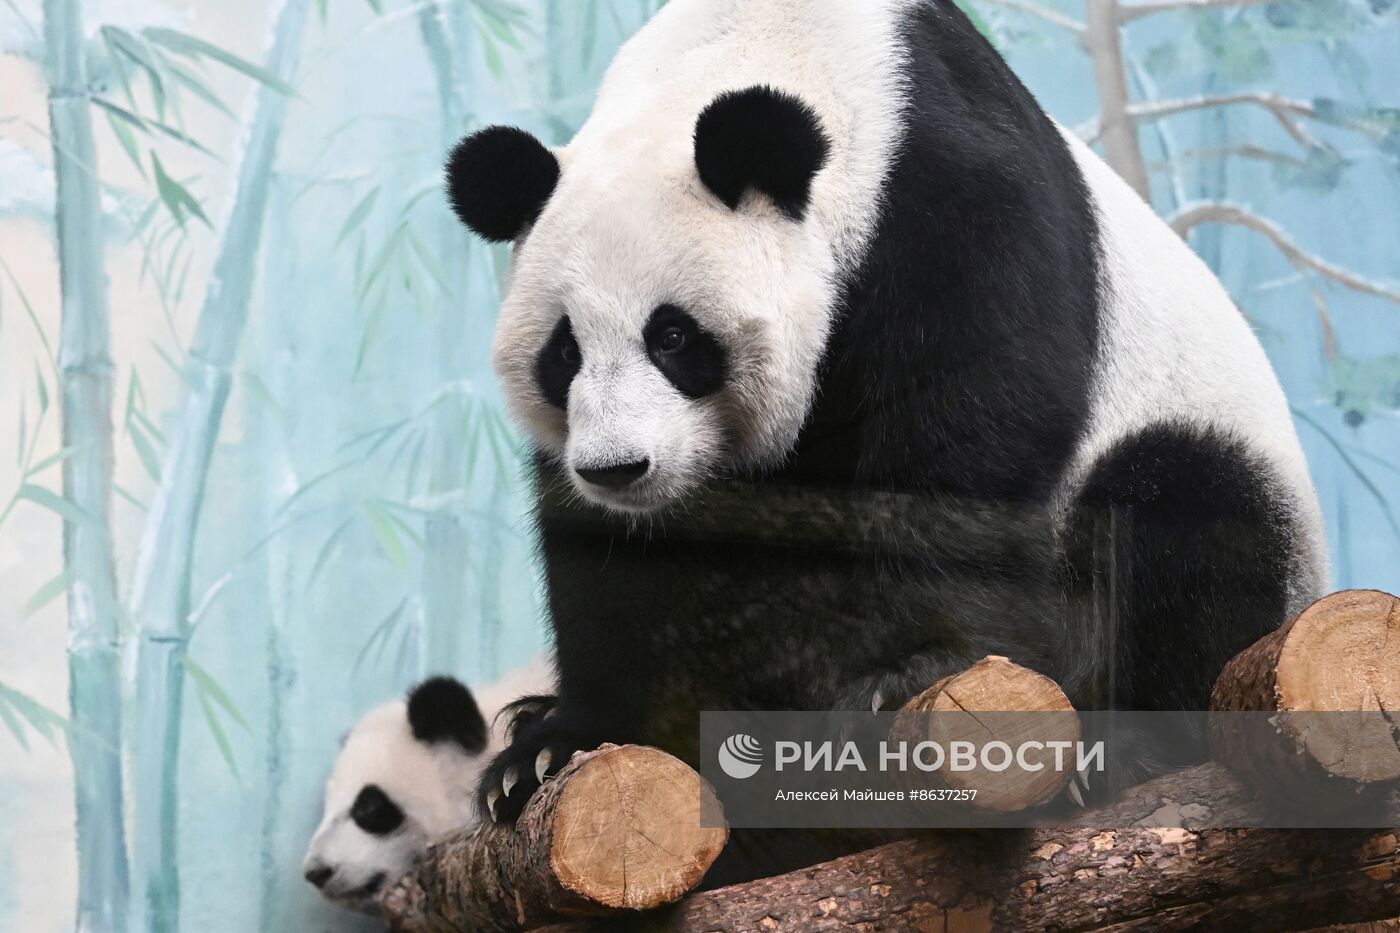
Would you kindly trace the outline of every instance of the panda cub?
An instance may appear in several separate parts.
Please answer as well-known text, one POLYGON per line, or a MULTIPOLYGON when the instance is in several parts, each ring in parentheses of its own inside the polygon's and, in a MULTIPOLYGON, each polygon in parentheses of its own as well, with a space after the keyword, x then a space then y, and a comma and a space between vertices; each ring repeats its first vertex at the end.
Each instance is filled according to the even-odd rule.
MULTIPOLYGON (((447 162, 448 195, 459 217, 483 238, 514 244, 492 352, 505 399, 537 451, 541 542, 560 682, 554 714, 525 724, 482 776, 480 807, 502 821, 514 819, 541 781, 574 751, 607 741, 653 744, 696 763, 701 710, 893 710, 919 691, 989 654, 1005 655, 1058 680, 1078 709, 1201 710, 1225 661, 1305 606, 1328 582, 1320 508, 1284 394, 1256 335, 1207 266, 1085 143, 1053 122, 953 0, 671 0, 615 57, 587 122, 568 145, 551 150, 522 129, 489 127, 463 140, 447 162)), ((1126 749, 1096 795, 1206 754, 1200 735, 1126 749)), ((736 855, 728 880, 781 867, 736 855)))
POLYGON ((406 698, 388 702, 367 712, 347 734, 325 787, 324 816, 309 846, 302 867, 305 878, 328 899, 350 909, 377 915, 380 891, 412 870, 435 838, 477 822, 471 798, 481 769, 506 742, 497 714, 510 703, 517 712, 531 696, 554 689, 546 664, 537 659, 475 695, 457 680, 438 676, 417 685, 406 698))

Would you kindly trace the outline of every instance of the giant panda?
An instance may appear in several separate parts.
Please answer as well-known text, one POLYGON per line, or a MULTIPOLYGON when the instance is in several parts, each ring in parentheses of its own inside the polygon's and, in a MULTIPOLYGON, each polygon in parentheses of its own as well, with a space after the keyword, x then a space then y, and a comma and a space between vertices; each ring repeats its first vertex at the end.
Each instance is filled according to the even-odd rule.
POLYGON ((404 697, 381 704, 364 713, 345 736, 325 785, 322 816, 302 862, 303 877, 333 903, 358 912, 377 914, 379 893, 412 870, 435 838, 478 822, 472 796, 481 770, 504 745, 509 721, 498 716, 508 705, 517 720, 532 698, 553 691, 553 677, 546 662, 538 657, 475 693, 455 678, 437 675, 416 685, 404 697))
MULTIPOLYGON (((1223 662, 1305 605, 1327 584, 1327 561, 1318 504, 1282 390, 1247 322, 1205 265, 1088 146, 1055 124, 951 0, 671 0, 615 57, 587 122, 568 145, 552 150, 521 129, 490 126, 461 141, 447 161, 448 197, 461 220, 484 239, 514 244, 492 355, 509 407, 536 450, 542 552, 561 682, 553 715, 524 727, 483 774, 479 805, 499 820, 513 820, 543 778, 573 751, 606 741, 655 743, 694 762, 700 709, 888 709, 986 654, 1003 654, 1058 679, 1081 709, 1201 710, 1223 662), (811 548, 783 535, 803 494, 820 503, 811 548)), ((1140 748, 1118 772, 1123 782, 1204 754, 1198 737, 1140 748)))

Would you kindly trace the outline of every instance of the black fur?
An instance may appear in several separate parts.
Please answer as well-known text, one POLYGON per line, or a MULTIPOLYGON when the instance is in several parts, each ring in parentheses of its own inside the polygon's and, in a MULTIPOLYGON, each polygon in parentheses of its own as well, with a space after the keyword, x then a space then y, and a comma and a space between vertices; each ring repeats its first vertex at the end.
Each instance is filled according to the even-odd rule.
POLYGON ((408 696, 407 715, 414 737, 421 742, 429 743, 454 741, 470 754, 477 754, 485 749, 487 742, 487 726, 474 697, 467 687, 451 677, 434 677, 417 686, 408 696))
POLYGON ((405 818, 403 812, 377 785, 370 784, 363 787, 353 803, 350 815, 358 827, 365 832, 377 836, 389 835, 401 826, 405 818))
POLYGON ((720 389, 725 383, 727 372, 727 356, 723 346, 690 315, 676 306, 667 304, 659 307, 654 311, 643 332, 649 355, 655 366, 682 393, 692 399, 702 398, 720 389))
POLYGON ((812 181, 828 160, 830 144, 814 111, 800 99, 768 87, 761 86, 722 94, 701 113, 694 132, 695 159, 700 178, 709 189, 731 209, 737 208, 745 192, 751 189, 767 195, 782 212, 795 221, 802 221, 808 206, 812 181))
POLYGON ((830 341, 820 400, 801 442, 791 473, 894 489, 947 492, 981 498, 1043 501, 1057 480, 1084 427, 1098 327, 1098 229, 1085 184, 1060 134, 1008 67, 950 1, 916 5, 905 27, 911 95, 904 118, 905 136, 887 183, 885 209, 863 267, 846 292, 842 318, 830 341))
POLYGON ((454 211, 462 222, 483 238, 493 242, 516 241, 537 219, 552 195, 560 175, 560 166, 555 156, 530 133, 513 127, 493 126, 479 131, 463 139, 450 154, 445 170, 448 195, 454 211))
POLYGON ((535 378, 542 395, 549 404, 561 409, 566 409, 570 387, 582 366, 581 352, 568 317, 564 316, 560 320, 548 340, 538 354, 535 364, 535 378))
MULTIPOLYGON (((696 763, 697 712, 707 709, 887 709, 988 654, 1002 654, 1059 680, 1079 707, 1205 705, 1205 683, 1233 652, 1282 620, 1290 526, 1263 469, 1238 442, 1202 429, 1165 424, 1124 440, 1094 470, 1060 547, 1049 501, 1085 431, 1099 331, 1098 227, 1086 186, 1060 134, 1000 58, 949 0, 913 6, 905 28, 911 96, 875 237, 860 269, 848 280, 820 378, 818 400, 790 461, 774 472, 717 487, 641 531, 588 508, 556 501, 557 478, 542 467, 540 521, 561 691, 555 715, 527 723, 483 776, 483 799, 508 771, 527 776, 541 748, 560 763, 570 751, 608 741, 654 744, 696 763), (1103 540, 1104 515, 1130 519, 1127 530, 1103 540), (1189 670, 1174 677, 1185 645, 1189 670)), ((773 873, 811 861, 810 838, 759 833, 729 847, 707 884, 773 873)), ((1201 753, 1195 737, 1184 749, 1138 748, 1121 774, 1201 753)), ((537 785, 530 775, 497 808, 511 820, 537 785)), ((1100 796, 1120 785, 1097 779, 1100 796)))
POLYGON ((1067 588, 1070 593, 1107 595, 1110 574, 1116 629, 1105 632, 1113 641, 1095 646, 1094 655, 1111 659, 1095 689, 1102 706, 1142 710, 1204 709, 1222 663, 1276 627, 1286 616, 1293 542, 1300 535, 1293 514, 1267 467, 1240 440, 1219 431, 1185 423, 1160 423, 1124 439, 1100 458, 1080 493, 1070 537, 1082 548, 1093 541, 1097 553, 1092 561, 1083 549, 1069 556, 1067 570, 1081 574, 1088 568, 1095 578, 1073 577, 1067 588))

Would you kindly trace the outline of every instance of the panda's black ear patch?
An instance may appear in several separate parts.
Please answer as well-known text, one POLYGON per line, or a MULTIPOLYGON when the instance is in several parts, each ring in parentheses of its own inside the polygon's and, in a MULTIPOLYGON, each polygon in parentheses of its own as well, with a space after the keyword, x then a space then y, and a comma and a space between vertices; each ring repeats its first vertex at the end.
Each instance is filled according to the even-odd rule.
POLYGON ((476 701, 469 689, 457 680, 449 677, 435 677, 420 684, 411 691, 407 701, 409 723, 415 739, 427 743, 454 741, 470 754, 478 754, 487 746, 487 727, 476 701))
POLYGON ((828 160, 831 145, 817 114, 800 99, 766 86, 760 86, 722 94, 701 113, 695 129, 695 157, 699 174, 706 187, 732 209, 737 207, 746 190, 754 189, 769 197, 784 214, 798 222, 804 217, 809 203, 812 181, 828 160))
POLYGON ((514 127, 494 126, 476 132, 460 141, 450 154, 445 171, 448 196, 454 211, 464 224, 486 240, 499 242, 516 241, 537 219, 552 195, 560 176, 560 165, 555 155, 530 133, 514 127))

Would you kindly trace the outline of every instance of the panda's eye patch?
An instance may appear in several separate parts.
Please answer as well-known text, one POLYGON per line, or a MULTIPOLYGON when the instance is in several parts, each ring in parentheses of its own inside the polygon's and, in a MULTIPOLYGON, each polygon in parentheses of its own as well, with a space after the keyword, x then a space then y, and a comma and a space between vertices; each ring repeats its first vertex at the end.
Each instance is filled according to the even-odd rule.
POLYGON ((377 785, 370 784, 363 787, 355 800, 350 812, 351 817, 358 827, 367 833, 377 836, 383 836, 393 832, 404 823, 404 813, 377 785))
POLYGON ((567 363, 577 363, 581 361, 581 352, 576 341, 571 336, 568 340, 560 344, 559 350, 561 358, 567 363))
POLYGON ((713 335, 705 331, 689 313, 674 305, 667 304, 656 308, 644 329, 643 335, 650 358, 659 371, 683 394, 691 398, 701 398, 719 390, 724 384, 727 374, 727 358, 723 347, 713 335))
POLYGON ((560 409, 567 409, 569 387, 581 368, 582 355, 568 316, 562 316, 537 357, 535 367, 535 377, 541 393, 548 403, 560 409))

